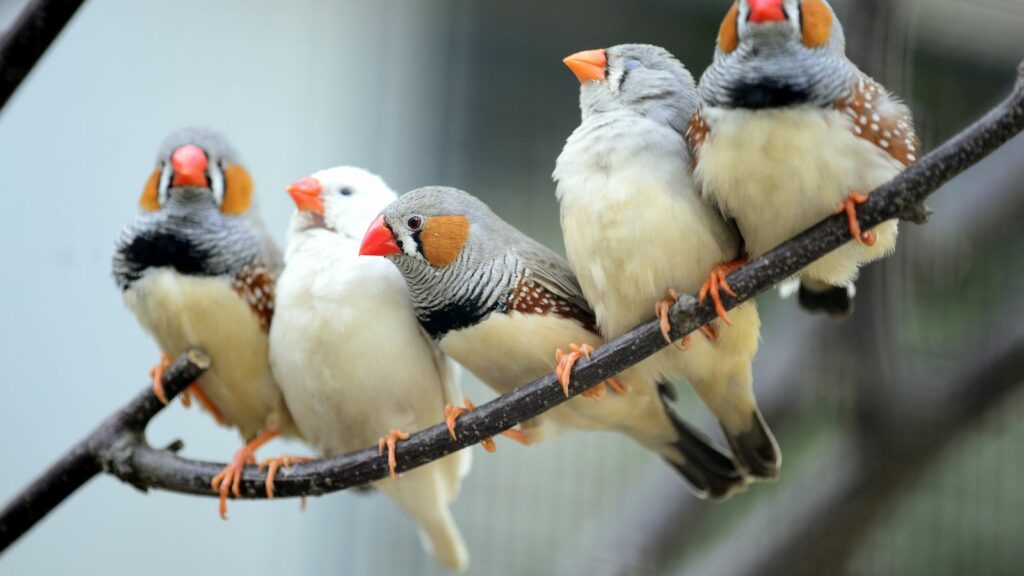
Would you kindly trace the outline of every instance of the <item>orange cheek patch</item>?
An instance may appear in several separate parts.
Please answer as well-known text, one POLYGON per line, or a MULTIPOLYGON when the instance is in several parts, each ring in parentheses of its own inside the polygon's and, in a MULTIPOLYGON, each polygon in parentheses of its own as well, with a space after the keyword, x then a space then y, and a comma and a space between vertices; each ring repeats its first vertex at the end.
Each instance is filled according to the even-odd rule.
POLYGON ((720 28, 718 41, 719 43, 719 49, 726 53, 731 53, 739 46, 738 29, 738 16, 739 12, 738 3, 734 3, 724 19, 720 28))
POLYGON ((826 45, 830 41, 832 26, 833 14, 822 0, 804 0, 802 4, 802 33, 803 43, 806 47, 814 48, 826 45))
POLYGON ((238 215, 246 212, 251 205, 253 186, 252 179, 246 170, 240 165, 227 165, 224 171, 225 188, 221 211, 226 214, 238 215))
POLYGON ((156 211, 160 209, 158 194, 158 184, 160 176, 160 169, 155 169, 151 174, 146 183, 139 201, 140 206, 145 210, 156 211))
POLYGON ((456 215, 452 216, 438 216, 427 219, 420 235, 420 242, 424 256, 434 267, 441 268, 448 266, 456 260, 464 247, 469 235, 469 221, 465 216, 456 215))

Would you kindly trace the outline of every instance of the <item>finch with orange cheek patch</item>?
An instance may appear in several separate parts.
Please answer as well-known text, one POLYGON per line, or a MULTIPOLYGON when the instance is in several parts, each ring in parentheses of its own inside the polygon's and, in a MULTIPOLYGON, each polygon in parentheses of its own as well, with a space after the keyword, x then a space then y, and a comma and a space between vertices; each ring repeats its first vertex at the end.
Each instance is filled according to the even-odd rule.
MULTIPOLYGON (((171 135, 164 142, 140 200, 141 213, 120 235, 113 260, 113 274, 127 305, 169 358, 191 347, 201 347, 212 359, 211 368, 187 390, 221 423, 237 428, 247 444, 235 454, 230 465, 214 479, 213 489, 220 491, 220 515, 226 518, 226 499, 230 491, 237 495, 243 466, 255 463, 255 450, 275 436, 297 436, 281 392, 272 377, 268 357, 268 332, 273 319, 275 278, 281 267, 281 256, 253 208, 253 182, 223 137, 206 129, 183 129, 171 135)), ((154 393, 164 401, 160 379, 164 361, 153 371, 154 393)))
MULTIPOLYGON (((385 256, 405 277, 419 322, 445 352, 498 392, 505 393, 556 370, 565 386, 575 359, 604 343, 596 328, 594 316, 565 260, 501 220, 486 205, 464 191, 441 187, 428 187, 409 192, 385 208, 366 233, 361 249, 362 254, 385 256)), ((627 369, 600 401, 578 396, 523 424, 526 444, 536 442, 550 432, 562 429, 621 431, 670 462, 699 496, 722 499, 747 486, 735 463, 684 422, 666 404, 655 380, 643 380, 627 369)))
POLYGON ((916 161, 921 152, 909 110, 893 94, 858 69, 846 56, 843 29, 826 0, 741 0, 733 5, 721 26, 714 60, 700 81, 700 108, 690 121, 686 134, 695 154, 695 172, 705 197, 738 223, 751 256, 758 257, 830 215, 841 211, 848 217, 852 241, 799 271, 801 306, 840 317, 853 313, 853 284, 860 266, 893 253, 897 242, 897 220, 886 221, 871 230, 861 230, 855 211, 873 189, 887 182, 916 161))

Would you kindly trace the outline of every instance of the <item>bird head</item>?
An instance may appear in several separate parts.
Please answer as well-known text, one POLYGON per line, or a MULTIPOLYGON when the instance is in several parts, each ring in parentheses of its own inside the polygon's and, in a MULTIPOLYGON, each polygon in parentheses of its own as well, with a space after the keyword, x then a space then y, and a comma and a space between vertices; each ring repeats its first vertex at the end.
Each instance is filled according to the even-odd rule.
POLYGON ((398 264, 428 266, 435 269, 443 269, 467 258, 488 258, 491 254, 501 252, 492 245, 496 239, 482 229, 487 227, 487 223, 497 218, 482 202, 465 192, 452 188, 434 186, 422 188, 406 193, 383 209, 367 230, 360 249, 360 255, 386 256, 398 264))
POLYGON ((720 27, 714 61, 701 79, 701 98, 706 104, 734 108, 777 108, 806 104, 827 105, 843 96, 858 71, 845 57, 845 40, 842 28, 827 0, 737 0, 730 9, 720 27))
POLYGON ((624 44, 605 49, 589 50, 576 53, 563 60, 581 83, 580 104, 584 120, 593 115, 606 112, 627 111, 672 124, 678 131, 693 113, 697 100, 696 89, 692 75, 670 52, 657 46, 641 44, 624 44))
POLYGON ((144 211, 159 212, 170 206, 188 210, 201 210, 213 208, 225 215, 234 216, 246 214, 252 206, 253 182, 247 170, 239 163, 233 150, 220 134, 204 128, 186 128, 173 133, 164 140, 157 157, 157 164, 147 181, 140 199, 140 205, 144 211))
POLYGON ((316 172, 291 184, 287 189, 296 206, 291 227, 293 231, 302 231, 315 228, 324 228, 354 239, 359 239, 365 229, 365 224, 397 196, 380 177, 363 169, 349 166, 339 166, 316 172))

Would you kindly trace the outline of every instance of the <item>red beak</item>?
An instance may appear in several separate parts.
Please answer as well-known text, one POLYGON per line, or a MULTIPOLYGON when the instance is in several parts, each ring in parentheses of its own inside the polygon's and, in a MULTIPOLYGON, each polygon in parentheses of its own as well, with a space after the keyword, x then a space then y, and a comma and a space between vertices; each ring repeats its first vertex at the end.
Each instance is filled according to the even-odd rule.
POLYGON ((756 23, 785 21, 786 17, 783 7, 783 0, 749 0, 750 10, 749 21, 756 23))
POLYGON ((291 184, 287 190, 299 210, 313 213, 323 215, 324 211, 324 207, 321 194, 322 190, 321 184, 315 179, 311 177, 304 177, 291 184))
POLYGON ((597 49, 578 52, 565 58, 563 61, 570 69, 574 73, 581 84, 591 80, 596 81, 604 81, 606 77, 605 71, 607 64, 606 50, 602 49, 597 49))
POLYGON ((171 159, 173 171, 172 187, 179 187, 188 186, 203 187, 209 186, 206 174, 208 160, 204 151, 198 146, 190 144, 181 147, 174 151, 171 159))
POLYGON ((402 252, 396 241, 392 232, 385 223, 382 213, 371 223, 365 235, 360 248, 359 255, 380 256, 396 255, 402 252))

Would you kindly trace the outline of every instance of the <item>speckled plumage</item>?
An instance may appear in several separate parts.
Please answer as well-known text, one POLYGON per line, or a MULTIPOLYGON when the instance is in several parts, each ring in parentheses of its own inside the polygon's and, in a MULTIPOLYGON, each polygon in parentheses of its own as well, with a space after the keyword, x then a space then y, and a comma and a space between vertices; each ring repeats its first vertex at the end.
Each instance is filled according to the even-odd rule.
POLYGON ((281 428, 283 434, 296 434, 283 398, 269 370, 267 334, 273 312, 273 286, 282 258, 252 208, 239 215, 225 214, 219 208, 224 199, 208 187, 172 187, 168 168, 171 154, 182 145, 199 144, 209 158, 210 182, 218 181, 223 192, 223 167, 237 165, 237 158, 223 138, 210 130, 189 128, 171 134, 160 147, 156 173, 161 174, 158 195, 159 203, 155 208, 145 207, 134 221, 124 228, 117 243, 112 263, 113 274, 126 303, 166 355, 175 356, 191 345, 203 348, 214 362, 198 383, 225 418, 248 441, 269 427, 281 428))
MULTIPOLYGON (((792 0, 784 0, 786 20, 756 23, 743 20, 749 9, 747 0, 738 2, 737 45, 734 51, 722 50, 721 41, 713 62, 700 81, 701 107, 690 123, 687 135, 694 152, 695 172, 705 198, 736 221, 751 255, 757 257, 835 212, 840 203, 852 193, 866 194, 885 183, 918 159, 921 153, 908 109, 883 87, 860 71, 847 59, 841 25, 825 0, 813 0, 813 13, 802 13, 808 6, 792 0), (783 86, 802 93, 798 100, 757 107, 744 106, 736 94, 737 85, 783 86), (806 19, 828 19, 829 40, 819 45, 807 45, 806 19)), ((898 226, 894 219, 874 228, 878 240, 872 247, 854 240, 808 266, 799 274, 806 294, 832 292, 832 287, 842 288, 833 294, 846 295, 845 286, 855 281, 860 265, 889 255, 895 248, 898 226)))
MULTIPOLYGON (((451 188, 427 187, 406 194, 383 210, 384 220, 402 248, 402 254, 387 256, 399 268, 410 288, 419 319, 447 353, 499 393, 504 393, 554 371, 556 350, 572 343, 597 347, 604 342, 594 327, 594 316, 567 262, 505 222, 472 195, 451 188), (470 221, 470 235, 457 260, 440 270, 423 257, 416 233, 405 224, 414 216, 425 220, 446 215, 465 215, 470 221), (452 318, 442 329, 435 324, 437 310, 450 310, 452 318)), ((664 404, 655 381, 642 379, 631 369, 618 376, 629 390, 627 395, 609 394, 600 402, 578 396, 522 425, 528 439, 532 442, 560 429, 618 430, 664 457, 695 485, 701 494, 721 499, 746 485, 733 463, 683 422, 664 404)))

